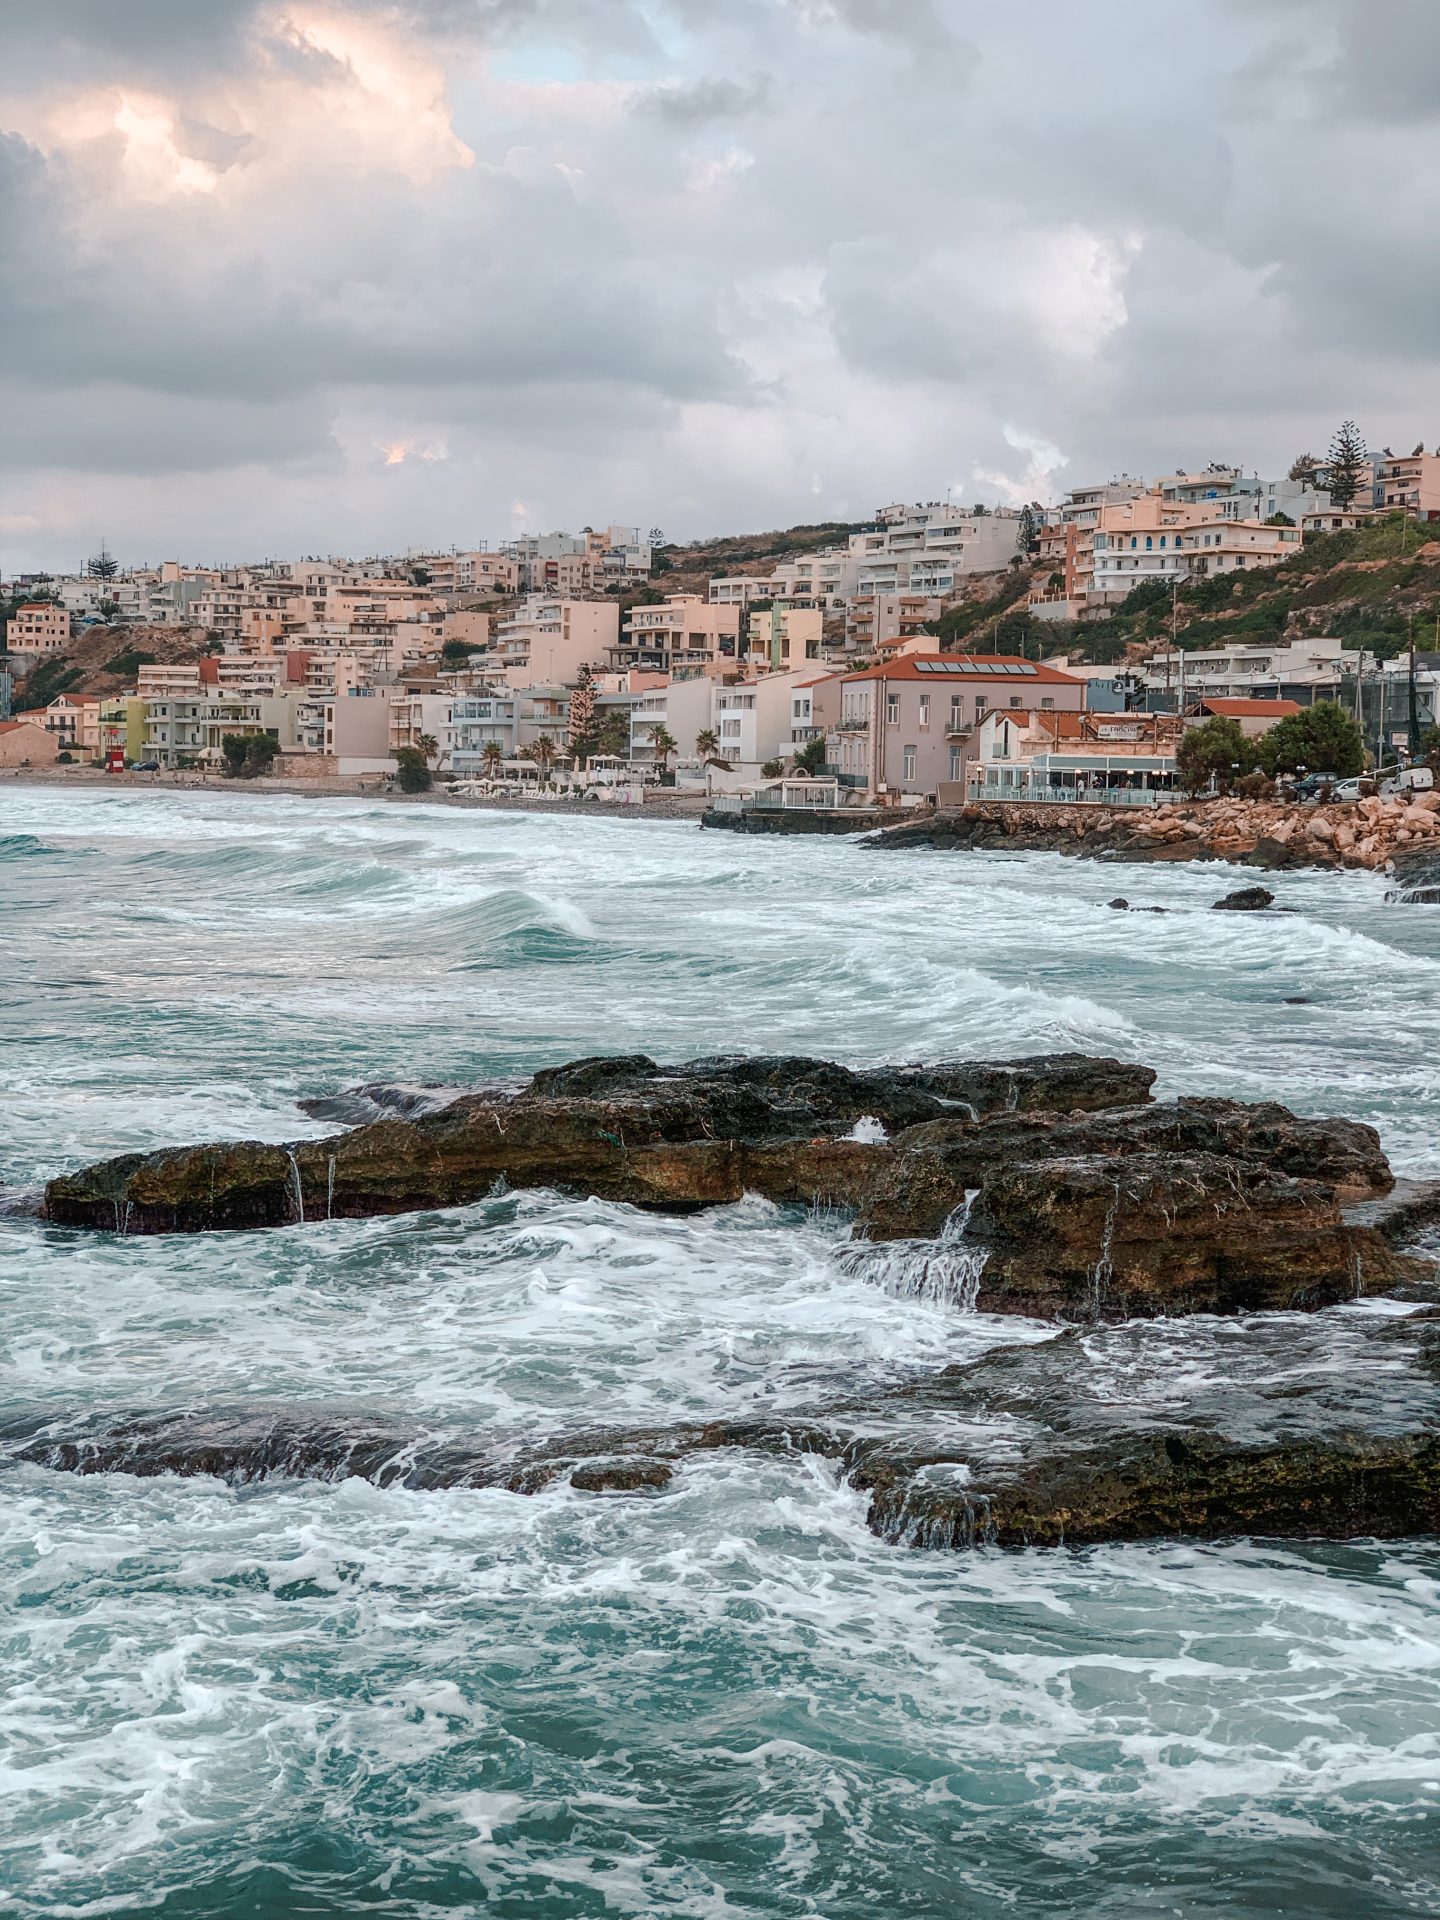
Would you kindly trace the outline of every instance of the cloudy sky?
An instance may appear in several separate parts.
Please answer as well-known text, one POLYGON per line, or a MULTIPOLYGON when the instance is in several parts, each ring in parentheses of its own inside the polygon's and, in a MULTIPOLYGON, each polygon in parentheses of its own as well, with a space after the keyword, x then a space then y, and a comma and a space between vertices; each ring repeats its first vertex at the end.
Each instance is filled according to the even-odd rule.
POLYGON ((956 0, 0 0, 0 571, 78 564, 104 538, 123 561, 397 550, 616 520, 660 525, 672 539, 864 513, 890 498, 1025 499, 1091 479, 1222 458, 1271 469, 1323 444, 1340 415, 1354 414, 1374 444, 1440 440, 1440 5, 1434 0, 1029 1, 1024 7, 956 0))

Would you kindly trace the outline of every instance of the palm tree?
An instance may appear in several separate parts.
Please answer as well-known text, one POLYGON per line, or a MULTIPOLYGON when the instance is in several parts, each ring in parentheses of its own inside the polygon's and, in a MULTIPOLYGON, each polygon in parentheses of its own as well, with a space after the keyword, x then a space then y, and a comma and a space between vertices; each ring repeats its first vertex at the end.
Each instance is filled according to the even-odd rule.
POLYGON ((555 757, 555 745, 546 735, 542 735, 523 750, 523 756, 531 761, 536 765, 539 778, 542 782, 546 780, 555 757))
POLYGON ((435 736, 427 734, 420 734, 416 743, 417 748, 427 765, 438 758, 439 752, 439 745, 435 736))
POLYGON ((505 755, 503 749, 498 741, 492 739, 486 742, 481 753, 482 768, 486 775, 493 780, 498 777, 503 767, 505 755))
POLYGON ((678 743, 663 722, 656 722, 649 727, 649 734, 652 747, 660 772, 664 775, 669 756, 678 751, 678 743))
POLYGON ((707 728, 700 731, 695 738, 695 751, 698 758, 706 761, 719 753, 719 739, 712 729, 707 728))

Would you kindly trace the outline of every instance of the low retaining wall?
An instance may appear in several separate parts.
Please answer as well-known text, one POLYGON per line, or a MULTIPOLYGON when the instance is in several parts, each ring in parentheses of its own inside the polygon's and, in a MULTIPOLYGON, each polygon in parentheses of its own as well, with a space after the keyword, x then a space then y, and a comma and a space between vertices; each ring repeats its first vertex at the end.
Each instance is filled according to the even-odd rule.
POLYGON ((769 808, 738 811, 707 810, 700 819, 703 827, 753 834, 815 834, 844 835, 871 831, 883 822, 885 815, 878 810, 845 808, 817 810, 769 808))

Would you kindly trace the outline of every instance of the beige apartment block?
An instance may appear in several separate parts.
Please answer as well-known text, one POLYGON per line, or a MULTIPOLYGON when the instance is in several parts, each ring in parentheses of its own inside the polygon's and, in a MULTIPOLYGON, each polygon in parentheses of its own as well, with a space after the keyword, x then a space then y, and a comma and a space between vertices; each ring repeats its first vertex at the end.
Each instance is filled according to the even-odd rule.
POLYGON ((530 595, 510 613, 496 617, 490 656, 513 689, 533 685, 573 686, 583 670, 601 671, 616 648, 619 632, 619 608, 611 602, 530 595))
POLYGON ((739 653, 741 609, 735 605, 713 605, 695 595, 680 595, 658 605, 633 608, 610 656, 616 670, 637 667, 645 670, 678 673, 704 672, 724 662, 735 663, 739 653))
POLYGON ((6 635, 8 649, 13 652, 52 654, 63 651, 71 636, 71 616, 63 606, 45 602, 21 604, 7 624, 6 635))
POLYGON ((823 632, 824 614, 819 607, 799 607, 777 602, 769 608, 750 612, 746 618, 746 661, 748 666, 759 666, 770 671, 782 672, 819 659, 823 632))

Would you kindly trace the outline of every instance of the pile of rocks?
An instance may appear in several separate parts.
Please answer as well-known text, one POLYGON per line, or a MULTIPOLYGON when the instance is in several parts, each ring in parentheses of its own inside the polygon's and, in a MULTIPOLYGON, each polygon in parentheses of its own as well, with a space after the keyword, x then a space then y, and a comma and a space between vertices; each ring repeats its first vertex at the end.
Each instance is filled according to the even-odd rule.
POLYGON ((1200 854, 1268 867, 1331 865, 1373 870, 1387 870, 1398 851, 1431 841, 1440 847, 1440 791, 1408 799, 1371 797, 1352 803, 1306 807, 1276 802, 1256 802, 1237 798, 1162 806, 1132 829, 1141 846, 1195 845, 1200 854))
POLYGON ((1315 806, 1231 798, 1161 804, 1152 810, 1069 804, 985 804, 928 812, 872 836, 865 844, 897 850, 924 846, 939 850, 1050 851, 1128 863, 1226 860, 1272 870, 1321 866, 1386 871, 1418 852, 1433 850, 1440 865, 1440 791, 1403 799, 1372 799, 1315 806))

